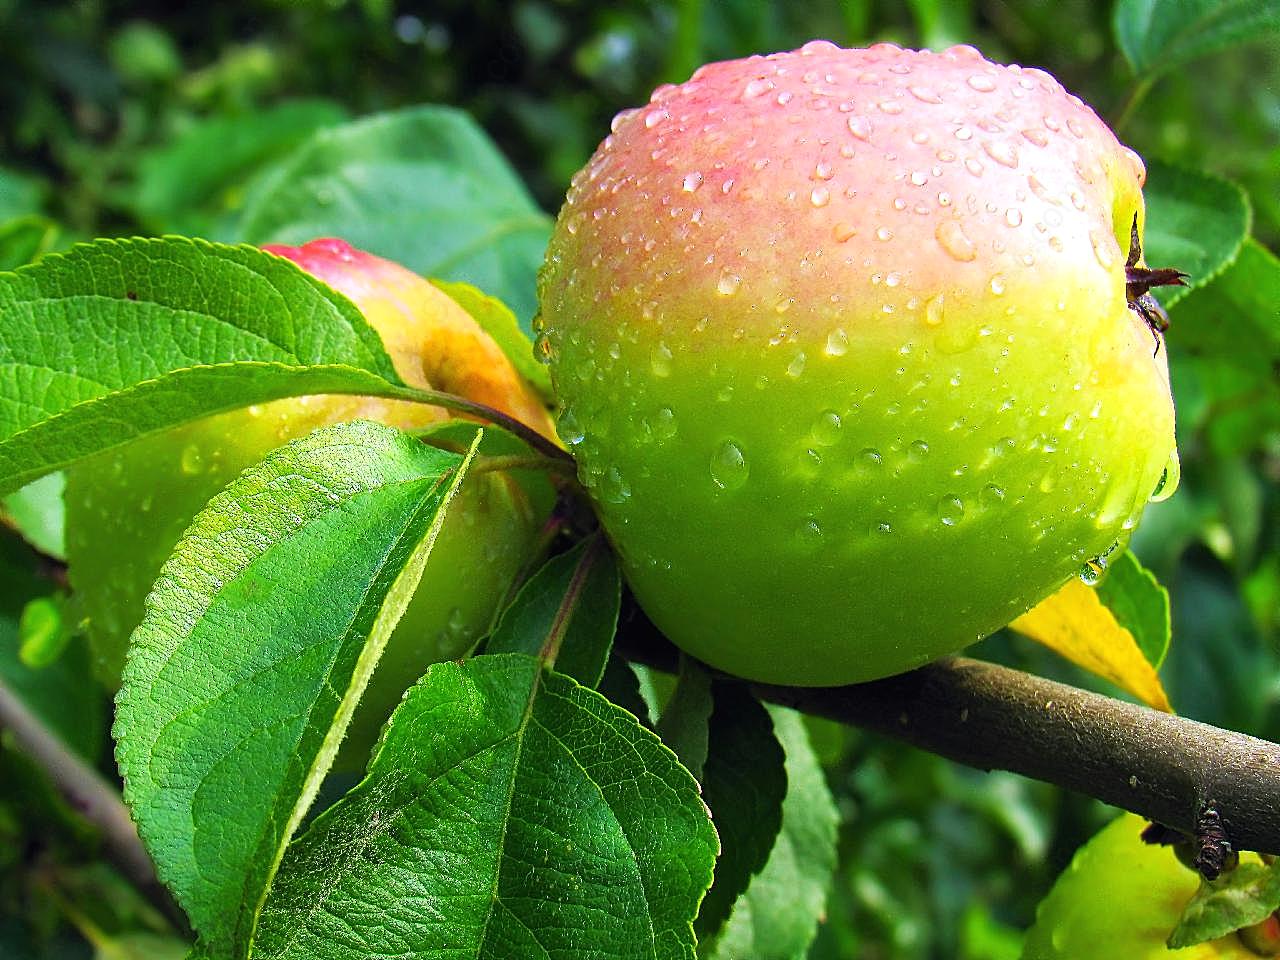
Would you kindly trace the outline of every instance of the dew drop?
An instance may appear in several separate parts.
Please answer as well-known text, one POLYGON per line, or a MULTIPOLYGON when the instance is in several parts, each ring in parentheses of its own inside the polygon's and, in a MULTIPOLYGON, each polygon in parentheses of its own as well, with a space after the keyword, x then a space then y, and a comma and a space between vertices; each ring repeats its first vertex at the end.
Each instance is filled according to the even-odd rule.
POLYGON ((601 479, 599 487, 600 494, 608 503, 621 504, 630 498, 631 494, 630 486, 621 474, 616 466, 610 466, 601 479))
POLYGON ((1150 502, 1161 502, 1168 499, 1177 489, 1180 479, 1180 462, 1176 450, 1172 451, 1159 480, 1150 498, 1150 502))
POLYGON ((723 296, 729 296, 735 294, 738 290, 741 284, 741 276, 727 271, 722 273, 717 284, 717 292, 723 296))
POLYGON ((652 351, 650 359, 651 369, 656 376, 665 378, 671 375, 672 350, 664 343, 660 342, 652 351))
POLYGON ((813 179, 825 181, 832 179, 834 175, 834 170, 831 164, 826 162, 820 162, 816 164, 812 175, 813 179))
POLYGON ((908 88, 911 95, 921 102, 933 104, 939 104, 943 102, 938 93, 931 88, 920 85, 913 85, 908 88))
POLYGON ((930 449, 928 443, 923 440, 916 440, 911 442, 908 448, 908 458, 914 462, 923 462, 927 457, 930 449))
POLYGON ((658 410, 653 420, 653 434, 659 440, 669 439, 677 433, 677 424, 674 411, 669 407, 664 406, 658 410))
POLYGON ((848 337, 844 330, 840 328, 837 328, 828 335, 824 351, 828 356, 844 356, 848 351, 849 346, 848 337))
POLYGON ((869 468, 876 468, 881 466, 883 462, 883 457, 879 450, 872 448, 864 448, 859 453, 857 457, 857 463, 861 466, 869 468))
POLYGON ((806 364, 806 356, 803 351, 797 351, 788 365, 786 372, 793 379, 799 378, 803 372, 806 364))
POLYGON ((867 118, 859 116, 850 116, 846 122, 847 126, 851 134, 856 138, 865 142, 870 140, 871 133, 873 128, 871 122, 867 118))
POLYGON ((1008 226, 1017 228, 1023 221, 1023 217, 1021 211, 1013 207, 1011 207, 1006 210, 1004 219, 1008 226))
POLYGON ((562 440, 568 445, 573 446, 582 442, 585 436, 584 431, 572 407, 567 407, 560 413, 556 424, 557 432, 562 440))
POLYGON ((993 294, 998 295, 1002 295, 1006 289, 1006 283, 1004 277, 997 274, 991 278, 989 286, 993 294))
POLYGON ((887 535, 892 533, 892 525, 887 521, 881 521, 871 525, 870 532, 874 535, 887 535))
POLYGON ((1004 167, 1015 168, 1018 163, 1017 151, 1013 144, 1003 141, 992 141, 988 140, 983 145, 984 152, 993 160, 1004 167))
POLYGON ((837 242, 842 243, 847 241, 856 235, 857 231, 854 225, 845 221, 837 222, 833 227, 832 232, 833 237, 837 242))
POLYGON ((1005 500, 1005 492, 1003 488, 996 484, 992 483, 984 486, 979 495, 979 500, 981 505, 987 508, 991 508, 1000 504, 1005 500))
POLYGON ((817 186, 811 192, 810 197, 810 201, 813 206, 819 208, 827 205, 830 199, 830 192, 828 188, 824 186, 817 186))
POLYGON ((894 115, 901 114, 904 108, 902 104, 896 100, 885 100, 877 103, 878 109, 882 112, 889 115, 894 115))
POLYGON ((745 85, 742 94, 742 99, 753 99, 763 95, 774 89, 774 83, 767 79, 758 78, 750 81, 745 85))
POLYGON ((646 128, 651 129, 660 123, 670 118, 669 112, 665 109, 649 111, 645 116, 645 124, 646 128))
POLYGON ((803 552, 812 553, 820 547, 823 537, 823 531, 817 519, 813 517, 807 517, 801 523, 797 529, 795 537, 797 545, 803 552))
POLYGON ((710 464, 710 474, 713 481, 719 488, 728 491, 737 490, 745 484, 749 473, 749 468, 743 451, 739 445, 732 440, 725 440, 713 453, 710 464))
POLYGON ((954 526, 963 518, 965 511, 964 503, 959 496, 951 494, 941 498, 938 502, 937 507, 938 518, 945 526, 954 526))
POLYGON ((1103 572, 1102 565, 1095 560, 1091 560, 1083 564, 1079 571, 1078 575, 1080 580, 1087 585, 1091 586, 1095 585, 1101 580, 1103 572))
POLYGON ((1047 146, 1049 142, 1049 138, 1043 130, 1033 129, 1022 130, 1023 137, 1036 146, 1042 148, 1047 146))
POLYGON ((1095 257, 1100 266, 1107 270, 1111 269, 1116 262, 1115 245, 1114 238, 1103 235, 1097 231, 1090 231, 1090 240, 1095 257))
POLYGON ((828 410, 821 413, 814 423, 811 431, 814 441, 821 445, 833 445, 839 441, 842 427, 842 420, 839 414, 833 410, 828 410))
POLYGON ((684 192, 692 193, 698 189, 702 184, 704 179, 701 172, 695 171, 686 175, 683 179, 682 184, 682 188, 684 192))
POLYGON ((939 223, 935 230, 935 237, 945 252, 954 259, 961 262, 969 262, 976 259, 977 254, 973 244, 967 236, 959 223, 954 220, 944 220, 939 223))
POLYGON ((886 241, 893 239, 893 234, 891 230, 884 226, 878 228, 875 234, 877 240, 886 241))
POLYGON ((183 473, 189 475, 197 475, 204 472, 205 466, 204 457, 198 445, 189 443, 183 450, 180 457, 180 466, 183 473))
POLYGON ((965 158, 964 165, 967 171, 974 176, 981 177, 985 169, 980 161, 975 158, 965 158))
POLYGON ((933 326, 937 326, 941 325, 944 319, 945 302, 944 295, 940 294, 927 301, 925 308, 925 320, 928 325, 933 326))
POLYGON ((974 90, 980 92, 990 92, 996 90, 996 84, 991 77, 979 74, 968 77, 966 81, 967 85, 974 90))

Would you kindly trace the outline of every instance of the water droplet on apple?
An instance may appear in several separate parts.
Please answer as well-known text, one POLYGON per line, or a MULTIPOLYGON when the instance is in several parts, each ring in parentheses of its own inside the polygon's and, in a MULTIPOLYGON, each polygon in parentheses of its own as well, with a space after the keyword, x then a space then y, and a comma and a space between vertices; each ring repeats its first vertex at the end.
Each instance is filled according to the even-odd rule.
POLYGON ((586 435, 572 407, 566 407, 560 414, 556 423, 557 433, 564 442, 571 446, 581 443, 586 435))
POLYGON ((713 482, 723 490, 732 491, 741 488, 746 482, 749 472, 749 467, 742 449, 734 440, 725 440, 713 453, 710 465, 710 472, 713 482))
POLYGON ((738 290, 741 284, 741 276, 727 271, 721 274, 717 286, 717 292, 723 296, 729 296, 735 294, 738 290))
POLYGON ((943 497, 938 501, 937 508, 938 517, 945 526, 954 526, 964 517, 965 507, 962 499, 958 495, 950 494, 943 497))
POLYGON ((959 262, 970 262, 976 259, 977 254, 973 244, 959 223, 954 220, 944 220, 938 224, 935 230, 935 236, 939 244, 948 255, 959 262))
POLYGON ((824 352, 830 356, 843 356, 848 352, 849 344, 847 335, 843 329, 837 328, 828 335, 824 352))
POLYGON ((1180 479, 1180 462, 1176 450, 1172 451, 1154 491, 1149 498, 1150 502, 1161 502, 1168 499, 1177 489, 1180 479))
POLYGON ((205 462, 203 454, 198 445, 192 443, 183 448, 180 458, 180 466, 183 473, 189 475, 197 475, 205 471, 205 462))

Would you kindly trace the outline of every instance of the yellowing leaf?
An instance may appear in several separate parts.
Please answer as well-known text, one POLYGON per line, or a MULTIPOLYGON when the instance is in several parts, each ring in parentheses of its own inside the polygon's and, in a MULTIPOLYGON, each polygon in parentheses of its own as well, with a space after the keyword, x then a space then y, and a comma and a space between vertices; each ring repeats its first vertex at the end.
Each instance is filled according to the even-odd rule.
POLYGON ((1168 712, 1173 710, 1154 667, 1147 661, 1132 634, 1118 623, 1111 611, 1102 603, 1094 589, 1077 580, 1072 580, 1063 588, 1009 625, 1014 630, 1046 646, 1085 669, 1116 684, 1151 707, 1168 712))

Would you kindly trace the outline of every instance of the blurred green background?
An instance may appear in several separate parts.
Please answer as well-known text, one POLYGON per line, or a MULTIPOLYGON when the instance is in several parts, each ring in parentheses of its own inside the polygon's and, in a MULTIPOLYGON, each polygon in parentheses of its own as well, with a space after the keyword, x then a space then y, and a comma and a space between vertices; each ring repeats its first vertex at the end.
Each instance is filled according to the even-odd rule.
MULTIPOLYGON (((241 215, 318 132, 374 112, 425 103, 459 106, 482 125, 548 215, 619 110, 643 102, 654 85, 684 79, 701 62, 795 47, 816 36, 853 46, 881 40, 937 48, 969 42, 993 59, 1044 67, 1094 107, 1140 154, 1234 180, 1248 196, 1254 238, 1265 247, 1280 247, 1280 59, 1274 7, 1262 2, 1248 44, 1158 60, 1138 74, 1118 43, 1112 5, 1078 0, 757 3, 448 0, 416 8, 386 0, 286 0, 196 5, 0 1, 0 268, 10 268, 82 238, 179 232, 228 240, 255 239, 241 215)), ((1168 345, 1178 406, 1183 479, 1177 496, 1151 508, 1133 546, 1173 597, 1173 645, 1161 675, 1180 713, 1275 740, 1280 738, 1280 665, 1275 646, 1280 619, 1280 273, 1263 251, 1177 303, 1168 345)), ((1038 901, 1078 844, 1110 816, 1100 804, 1008 775, 977 773, 857 732, 815 722, 811 728, 842 816, 840 867, 812 958, 1012 960, 1038 901)), ((0 957, 165 957, 150 935, 164 926, 95 856, 96 840, 13 749, 0 739, 0 957)), ((18 621, 26 599, 56 587, 58 570, 11 537, 0 541, 0 675, 43 696, 82 751, 110 771, 108 692, 86 690, 74 637, 39 671, 17 659, 18 621)), ((1082 685, 1099 686, 1038 647, 999 634, 976 649, 979 654, 1082 685)), ((42 546, 56 553, 56 517, 42 546)), ((1177 4, 1128 4, 1167 12, 1177 4)))

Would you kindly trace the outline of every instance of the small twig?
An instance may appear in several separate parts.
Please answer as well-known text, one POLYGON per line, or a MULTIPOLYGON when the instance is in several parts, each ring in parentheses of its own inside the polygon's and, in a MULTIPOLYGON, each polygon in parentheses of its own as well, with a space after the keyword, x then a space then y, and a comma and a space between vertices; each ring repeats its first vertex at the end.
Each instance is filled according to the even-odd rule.
POLYGON ((118 792, 94 769, 65 745, 4 683, 0 680, 0 727, 8 730, 16 747, 31 758, 46 774, 71 807, 97 829, 104 845, 106 858, 115 866, 182 932, 188 932, 187 919, 157 878, 153 864, 141 842, 128 810, 118 792))
MULTIPOLYGON (((845 687, 806 688, 751 684, 761 699, 884 734, 963 764, 985 770, 1002 769, 1083 793, 1193 835, 1205 804, 1212 801, 1232 848, 1280 854, 1280 745, 1083 690, 990 663, 952 657, 895 677, 845 687)), ((676 651, 638 611, 621 623, 618 650, 631 659, 667 670, 675 668, 676 651)))
POLYGON ((518 437, 534 450, 552 459, 563 460, 573 463, 572 455, 531 427, 500 410, 445 392, 412 388, 403 388, 387 394, 395 397, 441 407, 461 413, 498 425, 518 437))
POLYGON ((481 456, 472 464, 468 472, 474 474, 526 469, 531 470, 542 470, 564 475, 573 476, 575 472, 574 461, 561 458, 552 458, 539 455, 516 455, 481 456))

